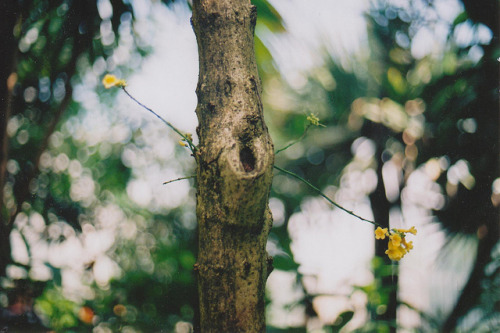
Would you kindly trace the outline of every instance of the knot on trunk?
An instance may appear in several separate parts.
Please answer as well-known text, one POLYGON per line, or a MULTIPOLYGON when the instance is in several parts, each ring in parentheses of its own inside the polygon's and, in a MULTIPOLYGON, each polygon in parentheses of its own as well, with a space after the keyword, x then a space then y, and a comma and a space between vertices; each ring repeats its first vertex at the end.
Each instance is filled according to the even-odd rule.
POLYGON ((270 142, 264 139, 265 136, 255 138, 248 142, 241 141, 232 145, 230 149, 225 150, 222 154, 220 161, 221 178, 223 181, 221 186, 224 210, 231 215, 228 220, 230 224, 253 226, 254 227, 262 227, 264 223, 264 213, 268 196, 268 189, 272 174, 271 171, 272 155, 268 154, 270 142))

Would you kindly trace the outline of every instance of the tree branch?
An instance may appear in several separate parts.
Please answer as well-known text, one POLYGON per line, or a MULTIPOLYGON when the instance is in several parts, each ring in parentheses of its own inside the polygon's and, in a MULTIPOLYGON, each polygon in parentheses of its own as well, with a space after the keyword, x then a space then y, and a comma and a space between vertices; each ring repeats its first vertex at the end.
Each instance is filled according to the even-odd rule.
POLYGON ((192 176, 182 177, 171 180, 164 182, 163 181, 163 185, 166 185, 177 181, 189 179, 196 178, 196 176, 194 175, 192 176))

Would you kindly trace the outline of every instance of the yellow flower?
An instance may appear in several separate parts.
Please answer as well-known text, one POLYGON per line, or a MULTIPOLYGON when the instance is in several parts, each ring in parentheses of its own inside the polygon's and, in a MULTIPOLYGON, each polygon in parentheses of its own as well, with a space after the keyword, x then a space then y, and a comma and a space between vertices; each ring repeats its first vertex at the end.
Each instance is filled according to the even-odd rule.
POLYGON ((409 229, 393 229, 396 231, 400 233, 412 233, 410 234, 416 235, 417 233, 417 231, 415 227, 413 226, 409 229))
POLYGON ((384 239, 387 235, 389 238, 388 247, 385 252, 391 260, 398 261, 402 259, 413 247, 413 242, 411 241, 407 242, 406 239, 405 234, 410 233, 416 235, 417 231, 415 227, 412 226, 410 229, 392 229, 389 231, 385 228, 378 227, 375 231, 375 235, 376 239, 384 239))
POLYGON ((306 118, 312 125, 318 126, 319 124, 319 118, 315 115, 312 113, 306 118))
POLYGON ((413 249, 413 243, 412 241, 406 242, 405 238, 403 238, 402 241, 403 246, 409 251, 409 250, 413 249))
POLYGON ((310 112, 310 116, 309 114, 306 119, 310 124, 311 125, 324 127, 326 126, 322 124, 321 125, 320 120, 315 114, 311 113, 310 112))
POLYGON ((389 257, 391 260, 395 260, 398 261, 403 258, 406 253, 408 252, 401 244, 397 245, 393 242, 389 242, 388 244, 388 248, 385 252, 389 257))
POLYGON ((389 235, 390 240, 388 243, 388 248, 385 252, 391 260, 399 261, 401 259, 413 248, 413 242, 406 242, 405 237, 397 233, 389 235))
POLYGON ((402 238, 400 234, 396 233, 389 235, 390 241, 391 244, 392 242, 395 246, 399 246, 401 242, 402 238))
POLYGON ((184 137, 183 139, 179 141, 179 143, 181 146, 188 147, 189 145, 189 141, 191 141, 192 143, 193 137, 192 139, 192 134, 188 133, 187 133, 185 134, 184 135, 185 139, 184 137))
POLYGON ((378 239, 385 239, 385 238, 388 234, 388 230, 389 229, 385 228, 378 227, 375 231, 375 238, 378 239))
POLYGON ((108 89, 114 87, 120 87, 118 88, 124 87, 127 85, 126 81, 122 79, 118 79, 115 75, 107 74, 106 74, 103 79, 102 82, 105 88, 108 89))
POLYGON ((405 254, 405 250, 403 248, 399 247, 394 247, 396 248, 389 249, 385 251, 385 252, 391 260, 398 261, 401 259, 402 259, 405 254))

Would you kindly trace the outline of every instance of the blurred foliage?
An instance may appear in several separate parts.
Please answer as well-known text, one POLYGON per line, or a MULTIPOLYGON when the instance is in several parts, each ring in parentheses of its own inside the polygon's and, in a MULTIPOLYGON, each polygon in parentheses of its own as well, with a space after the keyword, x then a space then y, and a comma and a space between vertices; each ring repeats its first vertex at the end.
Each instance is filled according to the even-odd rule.
POLYGON ((57 331, 75 327, 79 325, 79 320, 78 316, 80 307, 77 303, 67 299, 62 295, 60 288, 53 286, 51 288, 47 288, 44 294, 38 298, 35 307, 48 318, 48 326, 57 331))
POLYGON ((278 75, 271 52, 263 41, 261 35, 272 34, 279 34, 285 32, 285 28, 281 17, 277 10, 272 5, 268 0, 252 0, 252 4, 257 7, 257 22, 255 38, 255 54, 258 65, 259 75, 264 79, 269 76, 278 75))
MULTIPOLYGON (((19 19, 13 29, 18 42, 18 50, 15 54, 15 73, 11 76, 12 94, 12 103, 7 127, 9 160, 7 164, 7 194, 5 207, 12 217, 22 211, 29 213, 32 206, 48 221, 50 214, 76 227, 78 226, 77 218, 82 209, 79 203, 70 199, 68 195, 70 180, 68 173, 63 172, 69 162, 76 159, 78 148, 66 141, 71 133, 54 132, 60 121, 65 121, 75 115, 79 109, 78 104, 72 102, 72 85, 78 78, 77 72, 86 68, 85 64, 108 61, 111 69, 118 67, 113 58, 113 49, 120 43, 117 37, 120 22, 131 21, 131 6, 120 1, 114 1, 114 14, 102 12, 100 18, 99 9, 96 2, 50 1, 19 1, 19 19), (59 160, 59 166, 52 171, 43 164, 50 165, 50 157, 59 160), (43 151, 51 146, 58 149, 57 157, 43 151)), ((102 161, 98 156, 88 162, 102 161)), ((113 172, 114 177, 127 174, 113 172)), ((121 181, 122 186, 126 183, 126 179, 116 179, 121 181)), ((116 167, 124 169, 119 162, 116 167)))
MULTIPOLYGON (((374 170, 378 178, 377 184, 382 184, 382 167, 389 162, 395 165, 400 173, 398 196, 389 198, 384 191, 359 194, 370 195, 375 220, 383 225, 388 222, 390 208, 402 209, 402 196, 414 171, 423 171, 440 186, 434 189, 440 202, 421 201, 413 203, 436 214, 434 220, 447 230, 450 240, 465 235, 474 239, 479 249, 472 272, 452 312, 444 315, 424 313, 408 304, 403 304, 420 317, 422 330, 453 330, 457 324, 467 322, 461 317, 468 313, 473 323, 480 325, 482 316, 492 312, 482 300, 486 292, 478 286, 498 286, 498 276, 489 265, 496 265, 491 253, 498 240, 498 202, 492 194, 492 185, 498 174, 498 77, 498 59, 497 31, 498 11, 476 10, 487 5, 465 2, 466 7, 451 22, 442 18, 434 2, 414 1, 399 5, 390 1, 373 1, 367 17, 369 33, 369 54, 352 59, 347 66, 327 56, 323 67, 314 69, 298 93, 285 82, 274 83, 267 102, 282 112, 270 116, 277 148, 300 137, 304 129, 304 121, 300 113, 316 112, 327 128, 313 130, 294 151, 278 155, 276 163, 298 174, 333 195, 342 188, 341 178, 353 170, 374 170), (423 54, 418 48, 426 48, 419 39, 424 30, 443 25, 447 28, 445 40, 435 42, 429 35, 427 43, 434 43, 435 48, 423 54), (372 142, 375 148, 374 155, 366 165, 357 164, 353 143, 360 139, 372 142), (460 40, 466 26, 472 33, 466 42, 460 40), (467 14, 474 10, 474 22, 467 14), (281 105, 272 99, 285 100, 281 105), (288 100, 275 96, 288 95, 288 100)), ((366 294, 368 314, 366 325, 360 331, 390 332, 396 329, 395 312, 387 319, 388 303, 397 302, 397 265, 379 262, 386 255, 376 252, 380 257, 373 269, 374 283, 357 289, 366 294)), ((286 222, 297 212, 304 197, 310 194, 310 188, 276 175, 272 196, 279 199, 284 207, 285 223, 272 231, 287 259, 292 262, 292 255, 286 222)), ((498 316, 493 316, 488 323, 494 323, 498 316)), ((498 304, 498 297, 494 296, 493 304, 498 304)), ((487 4, 495 9, 499 5, 487 4)))

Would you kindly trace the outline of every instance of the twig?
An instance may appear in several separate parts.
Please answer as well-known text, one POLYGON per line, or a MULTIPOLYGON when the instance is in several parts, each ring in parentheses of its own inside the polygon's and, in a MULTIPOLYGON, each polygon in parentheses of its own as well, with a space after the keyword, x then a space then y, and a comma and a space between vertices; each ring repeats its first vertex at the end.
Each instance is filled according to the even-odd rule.
POLYGON ((303 178, 296 174, 290 171, 284 169, 275 165, 274 164, 274 168, 280 171, 301 181, 311 188, 330 203, 336 207, 349 214, 365 222, 371 223, 372 224, 376 226, 382 226, 377 223, 373 221, 364 218, 345 208, 335 202, 327 196, 318 188, 303 178))
POLYGON ((163 185, 164 185, 178 181, 187 179, 196 178, 196 176, 195 175, 191 175, 193 176, 182 177, 175 179, 164 182, 163 181, 163 185))
POLYGON ((311 126, 313 126, 326 127, 326 126, 320 123, 318 118, 315 114, 311 113, 306 119, 308 122, 307 126, 305 128, 303 133, 297 140, 293 141, 286 146, 276 151, 275 154, 276 155, 281 152, 287 149, 303 140, 307 133, 307 132, 311 126))
POLYGON ((128 92, 124 86, 120 87, 127 95, 130 98, 140 106, 150 112, 178 134, 188 143, 189 148, 192 152, 193 154, 196 150, 196 146, 193 143, 186 135, 181 132, 174 126, 169 122, 167 121, 154 111, 140 102, 128 92))
POLYGON ((303 140, 306 135, 308 130, 312 125, 310 124, 308 125, 307 125, 302 135, 296 140, 292 142, 286 146, 276 151, 275 154, 276 155, 281 152, 287 149, 303 140))

